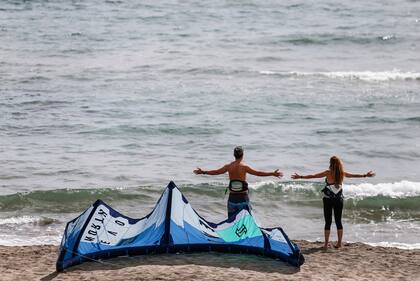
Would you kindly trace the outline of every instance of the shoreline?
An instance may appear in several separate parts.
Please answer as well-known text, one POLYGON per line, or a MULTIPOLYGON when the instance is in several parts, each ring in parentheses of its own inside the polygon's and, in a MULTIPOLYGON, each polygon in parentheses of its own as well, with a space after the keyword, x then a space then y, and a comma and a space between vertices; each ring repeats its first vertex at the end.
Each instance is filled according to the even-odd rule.
POLYGON ((98 262, 88 262, 70 268, 62 273, 55 273, 55 263, 57 258, 58 246, 50 245, 22 246, 0 246, 0 264, 1 280, 122 280, 245 280, 335 280, 339 279, 354 280, 420 280, 420 249, 411 250, 388 247, 372 246, 361 243, 347 243, 340 250, 330 249, 326 252, 322 250, 323 242, 311 242, 297 239, 296 243, 300 246, 306 262, 299 269, 280 261, 258 256, 244 254, 212 253, 161 254, 153 255, 115 258, 98 262))

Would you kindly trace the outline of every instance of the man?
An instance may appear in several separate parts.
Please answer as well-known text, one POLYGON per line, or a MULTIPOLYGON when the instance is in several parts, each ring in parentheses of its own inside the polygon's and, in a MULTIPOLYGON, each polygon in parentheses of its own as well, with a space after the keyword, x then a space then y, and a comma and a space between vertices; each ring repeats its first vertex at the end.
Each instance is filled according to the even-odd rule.
POLYGON ((242 146, 235 147, 234 152, 235 161, 228 164, 219 169, 215 170, 210 170, 206 171, 199 168, 193 171, 196 174, 215 175, 219 175, 228 172, 230 181, 229 186, 229 198, 227 204, 228 213, 228 217, 229 217, 241 210, 246 209, 250 210, 250 207, 248 193, 248 184, 246 180, 246 176, 248 173, 252 175, 264 177, 267 176, 272 176, 280 178, 284 175, 278 170, 278 169, 272 172, 266 172, 254 170, 254 169, 242 162, 244 153, 242 148, 242 146))

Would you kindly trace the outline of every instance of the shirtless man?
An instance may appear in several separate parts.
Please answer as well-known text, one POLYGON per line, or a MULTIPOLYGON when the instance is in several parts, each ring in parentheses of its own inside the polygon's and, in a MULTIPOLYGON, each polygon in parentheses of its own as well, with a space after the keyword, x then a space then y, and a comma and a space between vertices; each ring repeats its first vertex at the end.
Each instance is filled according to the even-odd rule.
POLYGON ((272 176, 280 178, 284 175, 278 170, 278 169, 272 172, 266 172, 255 170, 246 164, 242 162, 243 158, 243 148, 240 146, 234 148, 234 153, 235 161, 228 164, 219 169, 215 170, 203 170, 198 168, 193 172, 198 175, 200 174, 211 175, 219 175, 228 172, 230 181, 229 186, 229 198, 227 203, 228 217, 229 217, 241 210, 246 209, 250 210, 250 206, 248 194, 248 184, 246 180, 246 176, 248 173, 252 175, 264 177, 267 176, 272 176))

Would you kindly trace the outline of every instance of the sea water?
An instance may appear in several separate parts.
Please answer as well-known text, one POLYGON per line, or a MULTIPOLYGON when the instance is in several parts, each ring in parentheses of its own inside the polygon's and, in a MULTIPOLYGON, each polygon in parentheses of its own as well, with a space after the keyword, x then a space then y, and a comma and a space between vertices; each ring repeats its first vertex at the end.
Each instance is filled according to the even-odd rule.
POLYGON ((31 1, 7 0, 0 3, 0 245, 59 244, 65 224, 99 198, 131 217, 140 217, 150 212, 167 183, 174 180, 198 212, 208 220, 216 222, 226 217, 226 176, 196 176, 191 172, 197 167, 208 169, 218 168, 232 160, 232 149, 239 144, 245 148, 245 162, 258 169, 271 171, 278 168, 285 174, 283 179, 249 177, 251 199, 256 216, 262 226, 282 226, 292 239, 323 240, 322 181, 294 181, 289 178, 292 173, 313 173, 325 170, 332 155, 340 156, 348 172, 363 173, 373 169, 377 174, 376 178, 346 179, 344 187, 345 204, 343 218, 345 240, 420 249, 420 5, 418 1, 288 1, 138 1, 31 1))

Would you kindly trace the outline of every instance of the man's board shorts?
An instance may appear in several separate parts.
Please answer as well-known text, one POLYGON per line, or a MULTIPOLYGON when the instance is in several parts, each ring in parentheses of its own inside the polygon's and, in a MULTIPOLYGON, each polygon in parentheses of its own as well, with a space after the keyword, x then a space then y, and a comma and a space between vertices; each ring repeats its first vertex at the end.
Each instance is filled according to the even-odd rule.
POLYGON ((231 180, 229 184, 229 198, 227 204, 228 217, 230 217, 240 211, 244 209, 249 209, 247 210, 251 211, 251 206, 249 201, 248 192, 248 183, 244 181, 235 180, 231 180))

